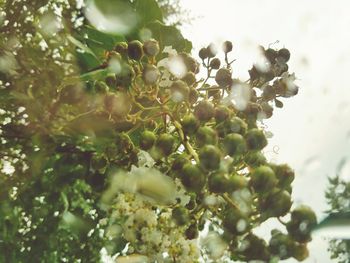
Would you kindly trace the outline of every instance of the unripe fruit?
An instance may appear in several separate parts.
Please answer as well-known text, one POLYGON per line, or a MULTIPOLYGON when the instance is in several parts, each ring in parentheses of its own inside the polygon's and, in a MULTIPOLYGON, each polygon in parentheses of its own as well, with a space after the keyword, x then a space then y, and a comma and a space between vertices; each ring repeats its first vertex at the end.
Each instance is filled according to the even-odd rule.
POLYGON ((202 147, 206 145, 216 145, 218 141, 216 131, 211 128, 207 126, 203 126, 199 128, 196 134, 196 143, 198 147, 202 147))
POLYGON ((248 184, 246 179, 244 176, 236 174, 235 174, 231 176, 230 176, 227 183, 227 192, 229 192, 231 193, 238 190, 245 188, 247 185, 248 184))
POLYGON ((211 60, 209 66, 213 69, 219 69, 221 64, 220 60, 217 58, 215 58, 211 60))
POLYGON ((248 245, 246 249, 241 252, 245 256, 245 260, 247 260, 247 262, 256 261, 254 260, 260 261, 267 262, 270 258, 269 252, 265 240, 264 240, 253 234, 249 233, 244 239, 244 240, 248 245))
POLYGON ((203 60, 207 58, 208 58, 208 52, 207 48, 201 48, 198 55, 199 55, 199 57, 203 60))
POLYGON ((196 82, 196 78, 194 73, 192 72, 187 72, 185 76, 181 79, 186 83, 188 83, 186 84, 190 86, 192 85, 196 82))
POLYGON ((207 145, 200 149, 199 154, 200 165, 205 169, 208 170, 216 170, 219 168, 220 164, 220 159, 221 155, 220 150, 216 147, 212 145, 207 145))
POLYGON ((287 224, 287 228, 288 232, 293 239, 299 242, 304 243, 309 242, 311 239, 311 231, 313 228, 317 223, 317 219, 315 214, 310 207, 303 205, 301 205, 292 211, 291 216, 291 221, 287 224))
POLYGON ((119 42, 119 44, 118 42, 114 48, 114 52, 115 51, 122 55, 122 56, 126 56, 128 52, 128 44, 125 42, 119 42))
POLYGON ((141 42, 137 40, 134 40, 128 43, 128 54, 129 58, 137 61, 141 60, 144 54, 143 50, 143 46, 141 42))
POLYGON ((184 100, 188 100, 190 90, 188 86, 184 81, 180 80, 177 80, 173 82, 170 88, 170 89, 172 93, 172 99, 176 102, 180 102, 184 100))
POLYGON ((186 164, 190 163, 190 162, 187 157, 186 155, 182 154, 180 155, 179 155, 175 158, 171 167, 172 170, 175 171, 180 171, 183 167, 186 164))
POLYGON ((198 119, 199 120, 205 122, 209 121, 214 115, 215 113, 214 105, 207 101, 201 101, 195 106, 194 110, 194 114, 198 119))
POLYGON ((200 125, 200 124, 196 117, 192 114, 185 115, 181 122, 182 128, 185 133, 185 134, 190 135, 194 134, 198 129, 200 125))
POLYGON ((186 229, 185 233, 186 239, 192 240, 198 237, 198 231, 197 226, 196 224, 192 224, 186 229))
POLYGON ((248 126, 246 122, 240 118, 238 117, 234 117, 230 119, 229 119, 224 122, 220 123, 217 127, 218 133, 220 137, 223 137, 228 134, 233 133, 238 133, 242 135, 243 135, 246 133, 248 126))
POLYGON ((145 84, 148 85, 153 85, 157 83, 159 79, 160 75, 160 73, 157 67, 153 65, 148 64, 144 66, 142 74, 142 78, 145 84))
POLYGON ((307 248, 306 244, 295 244, 292 249, 292 257, 299 261, 302 261, 309 257, 309 252, 307 248))
POLYGON ((268 216, 277 217, 283 216, 287 213, 288 213, 292 205, 291 196, 288 192, 283 190, 275 189, 266 198, 261 205, 261 209, 265 212, 266 212, 268 216))
POLYGON ((290 58, 290 53, 288 49, 284 48, 283 48, 279 50, 277 55, 278 57, 283 59, 285 61, 283 62, 288 62, 290 58))
POLYGON ((222 193, 226 192, 228 188, 227 189, 228 184, 228 180, 225 176, 225 174, 218 172, 217 172, 213 174, 208 178, 208 190, 214 193, 222 193))
POLYGON ((233 47, 233 45, 231 41, 225 41, 222 46, 222 48, 224 52, 224 53, 228 53, 232 51, 233 47))
POLYGON ((128 87, 130 86, 132 82, 135 77, 135 72, 133 68, 129 65, 127 65, 123 67, 121 72, 117 74, 116 79, 116 84, 117 86, 128 87))
POLYGON ((184 165, 180 173, 179 172, 179 176, 183 185, 185 186, 188 191, 196 192, 200 192, 203 188, 205 184, 205 176, 199 167, 190 163, 184 165))
POLYGON ((218 70, 215 77, 215 80, 218 85, 222 87, 227 87, 231 85, 232 85, 233 80, 232 82, 231 72, 228 69, 224 68, 222 68, 218 70))
POLYGON ((198 99, 199 95, 199 92, 194 88, 190 88, 189 99, 189 103, 192 104, 196 103, 198 99))
POLYGON ((292 252, 293 248, 295 245, 294 241, 287 235, 282 233, 278 230, 274 230, 273 229, 271 238, 269 242, 269 247, 272 254, 276 255, 280 258, 278 259, 284 260, 289 258, 292 256, 292 252))
POLYGON ((221 106, 216 107, 215 112, 215 119, 217 123, 223 122, 223 121, 227 120, 230 116, 230 112, 229 108, 228 108, 225 106, 219 105, 221 106))
POLYGON ((238 210, 230 208, 224 212, 223 223, 224 228, 230 232, 232 234, 236 235, 240 235, 249 231, 249 227, 250 229, 248 218, 244 215, 238 210))
POLYGON ((271 64, 274 64, 277 57, 277 51, 273 49, 269 48, 268 49, 264 51, 264 54, 265 56, 271 64))
POLYGON ((253 128, 247 132, 245 136, 248 148, 248 149, 253 150, 262 150, 267 144, 267 140, 262 130, 256 129, 258 128, 253 128))
POLYGON ((175 140, 173 136, 169 134, 161 134, 156 142, 156 146, 162 155, 167 156, 171 154, 173 150, 173 145, 174 147, 175 140))
POLYGON ((256 192, 261 193, 267 193, 276 186, 277 182, 278 182, 274 172, 269 166, 261 166, 257 168, 250 174, 251 181, 250 179, 250 184, 256 192))
POLYGON ((151 39, 146 41, 143 43, 143 49, 145 54, 150 57, 154 57, 158 54, 160 50, 159 46, 158 41, 154 40, 155 39, 151 39))
POLYGON ((154 144, 156 140, 156 136, 153 132, 145 130, 141 135, 140 140, 140 148, 146 151, 153 147, 154 144))
POLYGON ((285 164, 280 164, 282 165, 273 165, 272 167, 275 172, 277 179, 279 180, 278 185, 278 186, 282 188, 286 188, 291 185, 291 184, 294 180, 295 176, 293 169, 291 169, 289 165, 285 164))
POLYGON ((229 134, 226 136, 225 137, 223 141, 223 147, 225 151, 225 153, 231 156, 240 155, 246 152, 247 148, 245 140, 243 136, 239 134, 233 133, 234 134, 229 134))
POLYGON ((186 53, 185 53, 186 55, 184 56, 184 60, 186 67, 189 72, 196 73, 198 72, 199 65, 197 61, 192 57, 186 53))
POLYGON ((217 46, 216 48, 215 44, 211 43, 207 48, 208 56, 210 58, 215 57, 217 53, 217 46))
POLYGON ((174 221, 175 221, 177 225, 181 226, 187 224, 190 218, 189 217, 188 210, 183 207, 177 207, 172 210, 172 217, 174 221))
POLYGON ((260 152, 258 151, 253 151, 255 152, 250 152, 245 156, 244 160, 247 165, 254 168, 258 167, 264 164, 266 164, 267 161, 265 156, 260 152))

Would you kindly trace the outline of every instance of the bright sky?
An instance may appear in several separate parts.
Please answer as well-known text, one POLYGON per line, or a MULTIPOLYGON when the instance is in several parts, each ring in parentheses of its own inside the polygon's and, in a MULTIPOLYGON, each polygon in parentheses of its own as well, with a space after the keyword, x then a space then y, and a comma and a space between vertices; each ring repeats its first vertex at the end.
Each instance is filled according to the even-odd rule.
MULTIPOLYGON (((280 163, 286 162, 293 166, 297 174, 293 195, 295 203, 304 203, 312 206, 320 217, 327 207, 324 196, 328 176, 335 175, 336 168, 341 159, 350 157, 349 149, 350 143, 350 88, 348 83, 350 64, 350 17, 348 13, 350 9, 350 2, 346 0, 331 1, 327 0, 295 0, 291 1, 275 0, 218 0, 214 1, 192 0, 182 0, 182 6, 190 10, 193 16, 198 17, 192 24, 183 28, 184 35, 193 42, 196 51, 212 42, 220 43, 225 40, 231 40, 234 44, 233 58, 237 59, 233 71, 235 75, 247 79, 247 71, 258 58, 257 45, 267 46, 277 41, 272 47, 278 48, 285 47, 291 50, 290 71, 295 72, 301 89, 296 97, 284 100, 285 108, 275 110, 274 117, 265 123, 274 135, 266 151, 269 157, 280 163), (273 154, 273 148, 278 149, 278 154, 273 154)), ((315 262, 324 263, 331 262, 326 253, 327 244, 319 236, 310 244, 311 256, 306 262, 315 262)), ((350 179, 350 162, 347 162, 340 173, 345 178, 350 179)))

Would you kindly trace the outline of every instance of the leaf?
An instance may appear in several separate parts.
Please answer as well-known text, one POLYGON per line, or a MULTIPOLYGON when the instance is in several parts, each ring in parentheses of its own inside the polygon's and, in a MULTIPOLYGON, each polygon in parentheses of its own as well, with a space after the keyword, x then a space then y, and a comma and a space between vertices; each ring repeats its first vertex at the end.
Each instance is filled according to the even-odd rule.
POLYGON ((346 212, 333 213, 328 216, 319 223, 313 230, 313 232, 323 236, 326 236, 332 238, 346 239, 350 239, 350 211, 346 212))
POLYGON ((171 46, 179 52, 183 51, 188 53, 191 52, 192 48, 192 44, 189 40, 185 39, 179 30, 174 26, 168 26, 164 24, 159 21, 149 23, 146 28, 152 31, 152 37, 158 40, 161 50, 166 46, 171 46))
POLYGON ((94 71, 93 71, 86 73, 85 73, 80 76, 81 80, 85 81, 94 80, 99 80, 103 79, 107 76, 109 72, 108 69, 99 69, 94 71))
POLYGON ((88 44, 89 46, 93 46, 98 47, 104 50, 112 50, 116 44, 116 43, 120 42, 125 41, 125 37, 123 35, 113 34, 102 32, 96 29, 91 26, 85 26, 83 33, 87 36, 85 40, 88 44))
POLYGON ((163 19, 162 12, 159 6, 155 0, 137 0, 134 2, 136 10, 140 20, 139 25, 140 23, 140 27, 142 27, 152 22, 157 20, 162 21, 163 19))
POLYGON ((75 38, 71 36, 67 36, 68 40, 76 46, 82 50, 86 53, 90 54, 98 60, 97 56, 95 54, 91 49, 75 38))

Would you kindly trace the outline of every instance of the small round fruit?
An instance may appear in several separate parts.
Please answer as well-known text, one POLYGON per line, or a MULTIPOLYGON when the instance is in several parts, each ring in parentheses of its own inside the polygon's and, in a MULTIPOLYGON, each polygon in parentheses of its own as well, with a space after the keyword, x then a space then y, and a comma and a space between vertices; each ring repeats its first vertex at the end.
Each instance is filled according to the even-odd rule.
POLYGON ((238 190, 242 189, 246 187, 248 183, 247 184, 247 180, 244 176, 236 174, 235 174, 231 176, 230 176, 227 183, 227 192, 229 192, 231 193, 237 190, 238 190))
POLYGON ((249 152, 244 158, 245 163, 249 166, 253 168, 259 167, 260 166, 266 164, 267 161, 265 156, 259 151, 252 151, 254 152, 249 152))
POLYGON ((214 193, 223 193, 227 191, 228 181, 228 180, 223 173, 219 172, 217 172, 210 175, 210 177, 208 179, 208 190, 214 193))
POLYGON ((186 55, 184 56, 184 60, 186 67, 188 71, 193 73, 197 73, 199 68, 199 63, 192 57, 186 53, 185 53, 186 55))
POLYGON ((157 83, 160 77, 160 73, 157 67, 153 65, 147 64, 144 68, 142 74, 142 78, 145 84, 148 85, 153 85, 157 83))
POLYGON ((216 58, 215 58, 211 60, 209 66, 213 69, 219 69, 221 64, 220 59, 216 58))
POLYGON ((215 80, 218 85, 222 87, 226 87, 232 85, 232 79, 230 70, 229 70, 225 68, 222 68, 218 70, 215 77, 215 80))
POLYGON ((175 140, 173 136, 169 134, 161 134, 156 142, 156 146, 157 148, 160 152, 162 154, 165 156, 167 156, 171 154, 173 150, 173 145, 174 147, 175 140))
POLYGON ((274 64, 277 57, 277 51, 273 49, 269 48, 268 49, 264 51, 264 54, 265 56, 271 64, 274 64))
POLYGON ((222 46, 222 48, 224 52, 224 53, 228 53, 232 51, 233 47, 233 45, 231 41, 225 41, 222 46))
POLYGON ((172 93, 172 99, 176 102, 180 102, 184 100, 188 100, 190 90, 188 86, 184 81, 180 80, 177 80, 173 82, 170 88, 170 89, 172 93))
POLYGON ((291 185, 291 184, 294 180, 295 176, 295 174, 293 170, 289 165, 285 164, 280 164, 282 165, 276 165, 272 167, 275 172, 276 176, 279 181, 278 185, 282 188, 286 188, 291 185))
POLYGON ((195 224, 191 224, 185 231, 186 240, 187 239, 192 240, 197 238, 198 236, 198 232, 197 225, 195 224))
POLYGON ((198 99, 199 95, 199 92, 194 88, 190 88, 189 97, 189 103, 192 104, 196 103, 198 99))
POLYGON ((151 39, 146 41, 143 43, 143 49, 145 54, 150 57, 154 57, 158 54, 160 50, 159 46, 158 41, 154 40, 155 39, 151 39))
POLYGON ((118 42, 114 48, 114 52, 115 51, 122 55, 122 56, 126 56, 128 52, 128 44, 125 42, 119 42, 119 44, 118 42))
POLYGON ((212 44, 209 44, 207 48, 208 56, 210 58, 215 57, 217 53, 217 48, 214 43, 210 43, 212 44))
POLYGON ((188 223, 190 219, 189 217, 188 210, 183 207, 177 207, 172 210, 172 217, 176 224, 180 226, 184 225, 188 223))
POLYGON ((272 193, 267 196, 265 200, 264 200, 261 208, 265 211, 266 211, 269 216, 276 217, 284 216, 287 212, 288 213, 292 205, 291 196, 287 191, 283 190, 275 189, 272 193))
POLYGON ((134 40, 128 43, 128 54, 129 58, 134 60, 138 61, 142 58, 144 54, 143 50, 143 46, 141 42, 137 40, 134 40))
POLYGON ((198 119, 199 120, 205 122, 209 121, 215 114, 215 110, 213 104, 207 101, 200 101, 194 108, 194 114, 198 119))
POLYGON ((219 168, 220 164, 220 159, 221 155, 220 150, 216 147, 212 145, 207 145, 200 149, 199 154, 200 165, 205 169, 208 170, 216 170, 219 168))
POLYGON ((202 48, 200 49, 198 54, 201 59, 203 60, 207 58, 208 58, 208 52, 207 48, 202 48))
POLYGON ((267 140, 262 130, 256 129, 258 128, 253 128, 247 132, 245 136, 247 144, 249 150, 262 150, 267 144, 267 140))
POLYGON ((293 246, 292 251, 292 257, 299 261, 302 261, 309 257, 309 252, 307 248, 306 244, 297 244, 293 246))
POLYGON ((279 50, 277 56, 283 59, 285 61, 283 62, 288 62, 290 58, 290 51, 288 49, 284 48, 283 48, 279 50))
POLYGON ((181 79, 186 83, 188 83, 186 84, 190 86, 192 85, 196 82, 196 78, 194 73, 192 72, 187 72, 185 76, 181 79))
POLYGON ((146 131, 143 132, 140 137, 140 148, 146 151, 152 148, 156 140, 156 135, 151 131, 146 130, 146 131))
POLYGON ((287 224, 287 228, 288 232, 293 239, 299 242, 304 243, 309 242, 311 239, 311 231, 316 224, 317 224, 317 220, 316 216, 314 212, 310 207, 303 205, 301 205, 292 211, 291 216, 291 221, 287 224))
POLYGON ((182 183, 188 191, 196 192, 200 192, 203 188, 205 184, 205 176, 200 168, 196 165, 194 165, 190 163, 184 165, 180 173, 179 174, 180 179, 182 183))
POLYGON ((230 208, 225 211, 224 210, 223 224, 224 228, 230 232, 231 234, 238 235, 243 234, 249 231, 250 227, 248 218, 244 215, 238 210, 230 208))
POLYGON ((203 126, 199 128, 196 134, 196 143, 198 147, 202 147, 206 145, 216 145, 218 141, 217 135, 216 131, 211 128, 208 126, 203 126))
POLYGON ((220 105, 221 106, 216 107, 215 112, 215 117, 216 123, 218 123, 222 122, 226 120, 230 117, 230 113, 231 113, 228 107, 220 105))
POLYGON ((125 87, 129 87, 135 77, 135 73, 134 68, 129 65, 127 65, 122 68, 122 70, 116 76, 116 85, 118 86, 125 87))
POLYGON ((229 119, 222 123, 221 123, 217 126, 218 132, 220 137, 223 137, 228 134, 233 133, 237 133, 243 135, 246 133, 248 126, 246 122, 240 118, 238 117, 234 117, 230 119, 229 119))
POLYGON ((198 129, 200 125, 200 124, 197 118, 192 114, 185 115, 181 122, 182 128, 185 134, 190 135, 194 134, 198 129))
POLYGON ((292 250, 295 245, 293 240, 287 235, 282 233, 278 230, 277 231, 276 229, 271 231, 272 235, 271 238, 269 242, 269 248, 272 254, 278 256, 280 260, 284 260, 290 258, 292 255, 292 250))
POLYGON ((243 136, 239 134, 233 133, 226 136, 225 137, 223 141, 223 147, 225 151, 225 153, 231 156, 241 155, 242 154, 246 152, 247 148, 245 140, 243 136))
POLYGON ((172 170, 174 171, 178 171, 182 170, 183 166, 186 164, 190 163, 190 162, 187 157, 183 154, 179 155, 175 158, 171 167, 172 170))
POLYGON ((263 193, 261 194, 267 193, 276 186, 277 182, 277 179, 273 170, 268 166, 263 166, 256 168, 250 175, 251 181, 250 179, 250 184, 257 193, 263 193))

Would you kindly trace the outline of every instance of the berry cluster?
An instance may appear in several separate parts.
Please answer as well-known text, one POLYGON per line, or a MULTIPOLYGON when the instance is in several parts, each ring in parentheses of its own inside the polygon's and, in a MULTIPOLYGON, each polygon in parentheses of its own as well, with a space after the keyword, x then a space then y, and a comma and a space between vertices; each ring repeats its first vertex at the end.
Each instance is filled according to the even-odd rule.
POLYGON ((102 95, 102 109, 99 114, 113 123, 118 134, 117 146, 117 155, 109 154, 103 162, 129 170, 132 165, 138 165, 138 153, 147 152, 155 162, 154 167, 174 180, 180 181, 190 197, 189 201, 184 205, 179 202, 171 204, 173 220, 182 229, 187 239, 196 239, 205 222, 210 222, 216 232, 220 232, 232 259, 245 260, 262 260, 267 261, 273 258, 285 259, 291 257, 301 261, 309 255, 305 244, 311 240, 310 230, 316 223, 315 213, 306 206, 297 207, 291 213, 291 221, 285 224, 288 235, 274 229, 269 243, 253 234, 252 230, 268 219, 282 217, 290 213, 292 202, 291 195, 294 172, 287 164, 274 164, 267 161, 262 152, 268 142, 264 132, 259 126, 259 119, 270 118, 273 112, 272 100, 279 109, 283 104, 278 97, 288 98, 297 94, 298 88, 293 82, 294 76, 288 73, 288 61, 291 55, 287 49, 276 50, 269 48, 263 51, 268 63, 268 69, 262 70, 255 65, 249 71, 250 79, 245 82, 232 77, 232 61, 228 60, 233 48, 232 42, 226 40, 222 47, 224 59, 220 61, 216 48, 213 44, 199 50, 200 63, 187 53, 161 53, 158 42, 152 39, 142 43, 138 41, 118 43, 112 52, 108 52, 105 65, 111 67, 117 64, 119 68, 103 79, 94 82, 96 92, 102 95), (250 93, 244 100, 244 107, 238 107, 233 101, 233 94, 242 87, 250 93), (186 72, 174 72, 171 63, 176 60, 186 72), (197 75, 201 66, 207 70, 206 79, 199 79, 197 75), (208 84, 213 79, 216 83, 208 84))

